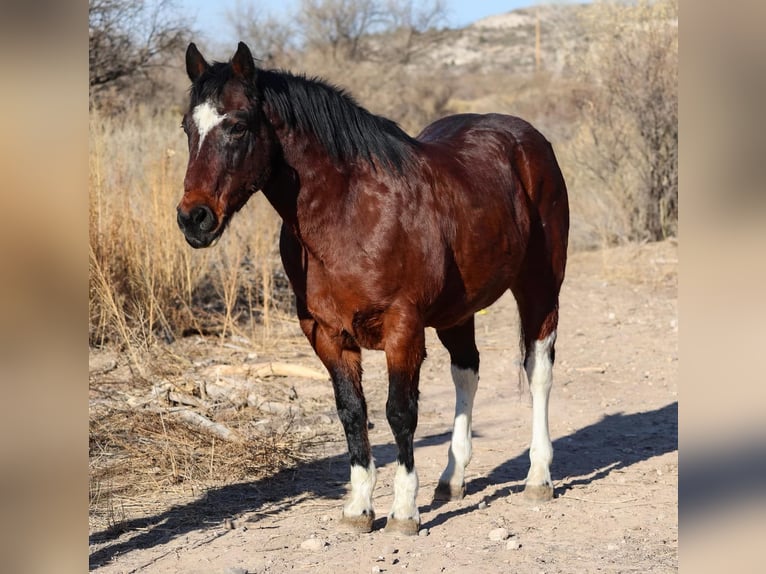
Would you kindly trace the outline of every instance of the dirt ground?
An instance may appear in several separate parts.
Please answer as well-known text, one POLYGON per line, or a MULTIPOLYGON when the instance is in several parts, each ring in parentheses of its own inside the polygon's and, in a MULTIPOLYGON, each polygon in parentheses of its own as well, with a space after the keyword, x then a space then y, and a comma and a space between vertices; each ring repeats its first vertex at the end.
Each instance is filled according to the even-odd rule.
MULTIPOLYGON (((326 439, 309 461, 260 481, 220 485, 199 496, 168 499, 164 510, 146 519, 125 522, 119 530, 99 531, 91 526, 90 569, 102 573, 169 572, 230 574, 297 572, 502 572, 677 572, 678 399, 677 244, 673 242, 572 254, 562 295, 550 419, 554 451, 553 473, 555 500, 532 505, 520 494, 528 467, 531 411, 528 395, 518 383, 518 326, 514 300, 508 295, 477 317, 477 342, 481 355, 480 382, 474 412, 473 459, 467 470, 467 491, 464 501, 432 504, 431 496, 447 458, 454 404, 448 357, 432 330, 428 334, 428 357, 422 369, 420 411, 415 457, 420 483, 418 499, 422 523, 417 537, 401 537, 381 531, 391 503, 396 453, 384 413, 386 392, 384 358, 381 353, 365 353, 365 387, 372 425, 370 438, 379 471, 374 498, 377 518, 372 534, 343 533, 339 523, 348 474, 344 441, 329 381, 281 381, 295 390, 291 400, 303 413, 303 422, 326 439)), ((285 352, 291 361, 318 367, 307 343, 299 354, 292 344, 285 352)), ((287 359, 276 352, 273 360, 287 359)))

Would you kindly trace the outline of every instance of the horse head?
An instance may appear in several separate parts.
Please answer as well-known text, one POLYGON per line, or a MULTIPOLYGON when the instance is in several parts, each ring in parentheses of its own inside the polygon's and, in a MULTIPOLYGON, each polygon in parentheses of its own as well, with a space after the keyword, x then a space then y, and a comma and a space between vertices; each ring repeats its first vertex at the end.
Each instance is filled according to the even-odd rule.
POLYGON ((275 145, 273 131, 263 112, 261 95, 257 85, 257 71, 249 48, 241 41, 231 62, 208 64, 193 42, 189 45, 186 54, 186 70, 192 83, 189 107, 183 118, 182 126, 188 138, 189 160, 185 177, 183 197, 177 207, 177 221, 188 243, 195 248, 208 247, 220 237, 231 218, 268 179, 275 145))

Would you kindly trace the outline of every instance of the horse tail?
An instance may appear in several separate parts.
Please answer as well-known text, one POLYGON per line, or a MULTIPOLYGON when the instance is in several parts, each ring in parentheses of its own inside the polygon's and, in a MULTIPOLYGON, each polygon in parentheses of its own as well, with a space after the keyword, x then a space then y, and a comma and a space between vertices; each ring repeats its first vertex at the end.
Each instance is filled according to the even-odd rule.
MULTIPOLYGON (((523 284, 533 283, 547 293, 545 298, 555 299, 555 307, 558 308, 558 293, 564 277, 568 244, 569 210, 566 184, 551 144, 540 132, 526 122, 522 122, 520 131, 515 133, 517 145, 510 159, 522 188, 523 202, 527 208, 529 227, 525 256, 521 266, 517 285, 512 287, 520 310, 519 331, 519 344, 520 358, 518 368, 518 382, 521 394, 529 387, 523 383, 527 379, 525 366, 530 344, 539 332, 525 332, 525 322, 521 318, 521 305, 530 305, 531 294, 539 292, 523 284)), ((534 304, 554 304, 550 301, 538 301, 534 304)), ((533 319, 533 330, 539 327, 533 319)))

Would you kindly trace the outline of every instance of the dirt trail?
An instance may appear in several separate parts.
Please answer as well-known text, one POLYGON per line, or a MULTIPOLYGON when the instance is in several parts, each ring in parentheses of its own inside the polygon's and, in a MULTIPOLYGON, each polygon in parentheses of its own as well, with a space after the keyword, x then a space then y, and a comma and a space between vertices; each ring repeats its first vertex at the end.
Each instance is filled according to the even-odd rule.
POLYGON ((467 493, 464 501, 433 505, 430 498, 446 459, 454 400, 447 354, 431 331, 428 335, 428 358, 422 371, 420 413, 415 456, 421 486, 418 498, 422 523, 420 536, 407 538, 386 534, 380 529, 391 503, 395 453, 385 415, 384 357, 376 352, 365 354, 365 386, 372 424, 370 439, 379 471, 374 499, 378 517, 374 532, 365 536, 339 531, 340 510, 348 476, 345 449, 329 383, 318 381, 295 383, 299 401, 305 401, 326 418, 330 439, 314 460, 264 481, 222 486, 197 499, 178 502, 148 522, 127 523, 121 533, 92 536, 91 567, 98 572, 278 573, 283 572, 499 572, 668 572, 677 571, 677 403, 678 337, 676 283, 677 247, 674 242, 572 255, 563 293, 550 417, 554 451, 552 470, 556 499, 534 506, 520 494, 528 465, 531 412, 528 395, 519 392, 517 321, 514 300, 508 295, 477 317, 477 342, 481 355, 481 377, 474 413, 473 458, 467 473, 467 493), (204 515, 203 526, 188 517, 204 515))

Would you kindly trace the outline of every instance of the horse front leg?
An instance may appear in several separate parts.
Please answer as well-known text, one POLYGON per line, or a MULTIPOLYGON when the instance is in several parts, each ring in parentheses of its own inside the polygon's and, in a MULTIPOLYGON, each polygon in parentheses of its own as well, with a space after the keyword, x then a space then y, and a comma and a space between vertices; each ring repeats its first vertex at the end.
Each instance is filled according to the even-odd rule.
POLYGON ((376 470, 369 443, 367 409, 362 387, 361 350, 341 336, 333 336, 312 319, 304 317, 301 321, 301 327, 309 339, 316 353, 327 369, 332 379, 337 411, 345 433, 348 448, 350 471, 350 491, 344 505, 341 521, 345 528, 355 532, 365 533, 371 532, 375 516, 372 499, 373 492, 376 482, 376 470))
POLYGON ((389 389, 386 407, 387 418, 398 448, 397 465, 394 482, 394 500, 387 520, 386 531, 411 535, 417 534, 421 522, 416 502, 419 484, 414 462, 414 434, 416 430, 418 417, 418 391, 420 368, 425 355, 425 337, 423 325, 414 315, 395 318, 388 326, 385 348, 389 378, 389 389))
POLYGON ((447 465, 440 478, 434 494, 434 501, 459 500, 465 496, 465 470, 472 456, 472 415, 474 400, 478 385, 479 353, 475 345, 474 316, 463 324, 444 330, 437 330, 437 335, 450 354, 452 377, 455 389, 455 409, 453 431, 448 456, 447 465))
POLYGON ((343 509, 342 522, 348 529, 358 532, 371 532, 375 516, 372 499, 376 481, 376 468, 371 453, 368 434, 367 408, 361 385, 361 355, 359 351, 347 351, 343 352, 344 362, 331 371, 337 411, 345 433, 349 454, 350 476, 350 491, 343 509))

